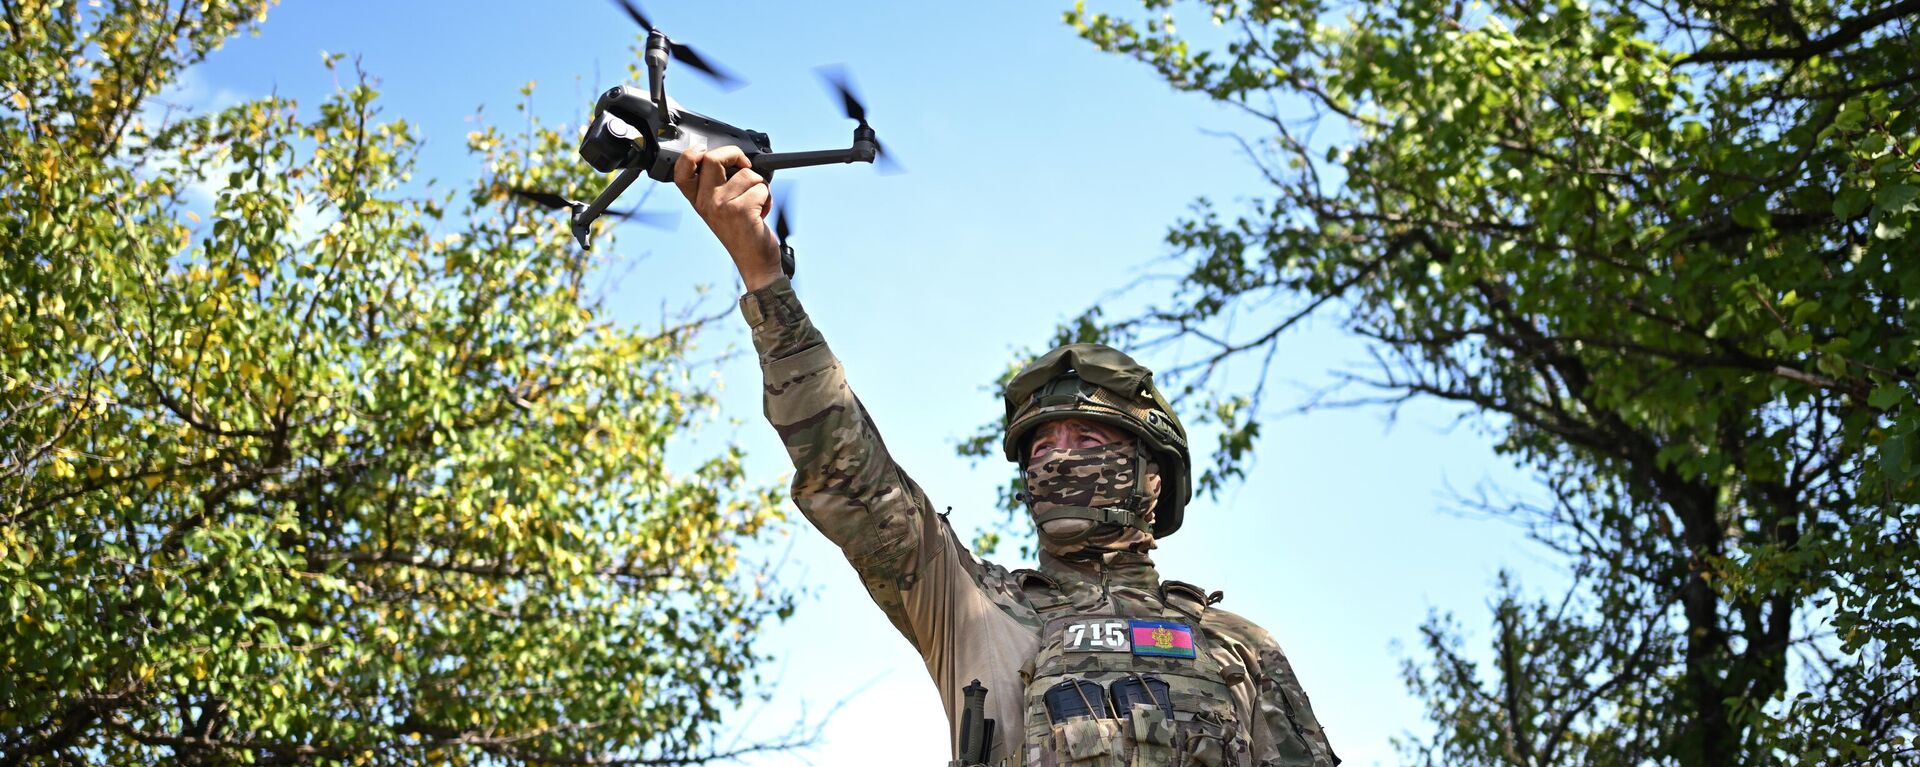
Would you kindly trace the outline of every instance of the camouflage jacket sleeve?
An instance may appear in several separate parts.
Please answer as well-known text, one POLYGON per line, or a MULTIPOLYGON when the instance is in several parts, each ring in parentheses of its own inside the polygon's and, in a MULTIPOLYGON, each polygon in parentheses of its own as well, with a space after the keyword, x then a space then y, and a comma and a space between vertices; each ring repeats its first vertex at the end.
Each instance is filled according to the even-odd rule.
POLYGON ((930 538, 922 528, 929 501, 893 460, 865 409, 849 388, 840 363, 801 306, 788 280, 782 279, 742 298, 742 311, 751 326, 763 373, 765 413, 788 451, 795 470, 791 488, 793 500, 808 520, 842 550, 892 621, 912 638, 892 589, 917 570, 918 542, 930 538))
MULTIPOLYGON (((794 468, 792 498, 807 519, 841 549, 877 606, 917 649, 939 691, 948 716, 950 743, 956 750, 964 686, 978 678, 991 690, 1016 691, 989 696, 988 717, 1018 723, 1022 714, 1018 668, 1037 651, 1034 610, 1022 598, 1017 581, 1003 569, 972 557, 923 493, 890 456, 867 412, 849 388, 841 365, 802 308, 789 283, 783 279, 744 297, 741 303, 763 368, 765 413, 789 452, 794 468)), ((1018 747, 1019 726, 998 728, 992 754, 999 759, 1018 747)))
POLYGON ((987 576, 1004 571, 973 559, 937 514, 919 486, 894 462, 866 410, 849 387, 842 366, 803 309, 788 280, 782 279, 744 297, 741 302, 763 368, 765 413, 787 449, 794 466, 792 497, 807 519, 841 549, 862 578, 871 596, 897 627, 931 662, 961 629, 981 630, 977 617, 1017 611, 1022 608, 987 576))
POLYGON ((1216 628, 1232 638, 1235 652, 1247 666, 1253 689, 1249 728, 1252 762, 1260 767, 1333 767, 1340 764, 1293 668, 1277 642, 1268 632, 1242 617, 1223 610, 1209 609, 1207 617, 1216 628))

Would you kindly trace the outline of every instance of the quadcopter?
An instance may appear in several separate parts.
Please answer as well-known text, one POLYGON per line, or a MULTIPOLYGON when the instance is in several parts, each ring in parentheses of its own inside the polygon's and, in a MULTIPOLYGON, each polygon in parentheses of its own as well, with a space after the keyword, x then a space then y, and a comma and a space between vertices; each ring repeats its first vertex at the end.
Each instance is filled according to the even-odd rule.
MULTIPOLYGON (((514 188, 512 193, 545 206, 571 211, 571 231, 583 249, 591 249, 590 227, 602 214, 648 221, 641 212, 608 209, 643 173, 658 182, 672 183, 674 165, 682 154, 693 148, 737 147, 746 155, 752 169, 770 182, 775 171, 793 168, 858 162, 877 163, 885 170, 899 169, 881 147, 860 100, 854 94, 843 71, 825 67, 819 72, 840 98, 847 117, 856 121, 850 148, 773 153, 767 133, 740 128, 685 108, 667 95, 665 77, 670 57, 726 86, 738 87, 739 79, 699 55, 691 47, 673 40, 651 23, 631 0, 615 0, 647 33, 645 56, 648 72, 647 89, 621 84, 600 95, 578 151, 584 161, 601 173, 620 172, 590 203, 573 200, 556 193, 514 188)), ((794 270, 793 252, 787 241, 790 231, 785 198, 778 200, 775 233, 781 245, 783 271, 791 277, 794 270)))

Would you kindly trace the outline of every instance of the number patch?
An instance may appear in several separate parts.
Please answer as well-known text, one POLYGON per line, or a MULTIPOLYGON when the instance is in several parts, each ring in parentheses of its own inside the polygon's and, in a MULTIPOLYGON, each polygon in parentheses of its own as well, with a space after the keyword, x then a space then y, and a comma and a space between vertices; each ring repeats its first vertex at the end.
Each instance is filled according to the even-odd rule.
POLYGON ((1107 618, 1076 621, 1065 625, 1063 650, 1067 652, 1131 652, 1133 648, 1129 632, 1129 624, 1127 620, 1107 618))

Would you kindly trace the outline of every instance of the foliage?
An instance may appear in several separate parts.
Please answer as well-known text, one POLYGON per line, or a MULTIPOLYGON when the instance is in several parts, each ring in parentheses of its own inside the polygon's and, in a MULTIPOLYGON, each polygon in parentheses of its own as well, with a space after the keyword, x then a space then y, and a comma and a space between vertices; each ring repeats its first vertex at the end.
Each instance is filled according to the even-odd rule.
POLYGON ((236 32, 265 18, 262 0, 91 3, 7 0, 0 71, 0 297, 0 515, 0 763, 309 762, 323 763, 698 762, 725 755, 713 736, 719 716, 756 688, 757 629, 793 604, 739 549, 780 520, 777 494, 745 486, 735 448, 696 458, 668 447, 711 412, 710 391, 686 361, 701 321, 690 316, 646 333, 611 323, 581 285, 590 267, 569 243, 562 217, 506 202, 508 185, 563 188, 588 181, 562 132, 533 124, 517 139, 486 127, 469 138, 487 172, 466 190, 409 183, 418 139, 405 120, 383 121, 365 76, 309 112, 284 99, 264 98, 203 115, 161 109, 152 96, 236 32))
POLYGON ((1885 763, 1914 753, 1920 609, 1914 378, 1919 367, 1920 77, 1915 0, 1783 0, 1779 2, 1508 0, 1471 4, 1402 0, 1146 3, 1137 20, 1074 8, 1065 19, 1099 48, 1150 64, 1170 84, 1237 108, 1259 129, 1239 137, 1266 195, 1228 209, 1204 199, 1167 235, 1180 269, 1175 289, 1141 313, 1110 320, 1088 313, 1102 338, 1176 357, 1170 369, 1226 406, 1216 477, 1243 469, 1257 438, 1266 378, 1240 383, 1214 374, 1231 359, 1271 360, 1287 330, 1314 312, 1336 312, 1343 328, 1369 341, 1378 365, 1346 374, 1344 403, 1434 398, 1475 408, 1505 454, 1540 477, 1543 499, 1485 498, 1481 509, 1517 521, 1566 559, 1578 585, 1561 600, 1530 600, 1509 584, 1495 604, 1491 663, 1474 667, 1455 623, 1440 615, 1425 628, 1430 658, 1408 670, 1437 727, 1406 750, 1414 761, 1452 764, 1885 763), (1177 20, 1211 21, 1183 34, 1177 20))

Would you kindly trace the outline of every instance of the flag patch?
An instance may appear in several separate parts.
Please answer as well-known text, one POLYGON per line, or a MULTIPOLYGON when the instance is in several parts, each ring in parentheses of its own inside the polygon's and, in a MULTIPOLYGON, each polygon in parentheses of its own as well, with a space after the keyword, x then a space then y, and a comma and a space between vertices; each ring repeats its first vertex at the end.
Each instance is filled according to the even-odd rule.
POLYGON ((1132 620, 1130 626, 1132 649, 1134 655, 1185 658, 1197 657, 1191 628, 1184 624, 1164 621, 1132 620))

